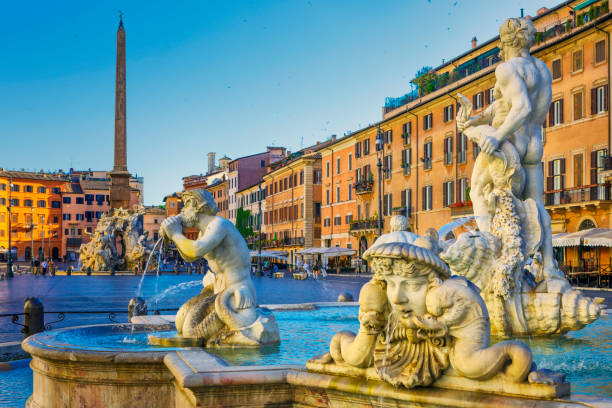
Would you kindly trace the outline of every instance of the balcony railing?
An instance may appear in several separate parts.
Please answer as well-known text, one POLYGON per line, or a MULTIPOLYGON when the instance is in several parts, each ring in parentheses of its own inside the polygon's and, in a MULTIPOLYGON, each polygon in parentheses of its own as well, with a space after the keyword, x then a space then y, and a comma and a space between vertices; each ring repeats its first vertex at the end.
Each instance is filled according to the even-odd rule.
POLYGON ((372 181, 360 181, 362 182, 357 182, 354 187, 355 187, 355 193, 359 195, 362 194, 371 193, 373 188, 374 182, 372 181))
POLYGON ((544 196, 545 205, 549 206, 554 205, 559 205, 581 203, 592 201, 608 201, 611 199, 610 194, 610 184, 595 184, 593 185, 563 189, 554 191, 546 192, 544 196))
MULTIPOLYGON (((379 221, 379 220, 374 219, 376 220, 361 220, 355 221, 350 224, 350 230, 351 232, 356 231, 360 231, 373 230, 378 229, 379 221)), ((383 219, 380 224, 382 229, 384 226, 384 219, 383 219)))
POLYGON ((270 240, 262 241, 262 248, 270 248, 286 246, 304 246, 304 237, 295 237, 293 238, 282 238, 274 240, 270 240))

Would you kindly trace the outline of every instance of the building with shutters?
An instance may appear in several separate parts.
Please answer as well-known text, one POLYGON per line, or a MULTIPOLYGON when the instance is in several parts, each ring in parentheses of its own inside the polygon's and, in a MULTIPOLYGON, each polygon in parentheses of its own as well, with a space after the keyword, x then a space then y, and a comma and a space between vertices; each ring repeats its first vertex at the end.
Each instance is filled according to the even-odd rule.
POLYGON ((304 248, 321 247, 321 181, 321 150, 335 142, 337 137, 333 136, 330 140, 305 148, 289 155, 284 159, 271 164, 268 172, 263 178, 266 190, 266 199, 264 217, 265 233, 264 248, 275 249, 286 251, 289 263, 293 264, 297 263, 296 252, 304 248))
MULTIPOLYGON (((323 173, 322 240, 324 245, 354 247, 362 253, 378 235, 378 212, 382 212, 382 233, 389 232, 389 218, 398 212, 407 216, 410 230, 422 234, 429 228, 438 229, 453 220, 473 214, 469 195, 470 177, 479 148, 456 129, 457 95, 461 93, 472 100, 475 115, 488 107, 494 100, 495 69, 499 63, 498 36, 479 45, 473 40, 471 49, 432 70, 429 83, 423 84, 424 92, 414 91, 398 98, 387 98, 381 121, 340 138, 321 152, 323 173), (380 160, 382 184, 378 182, 378 164, 380 160), (347 163, 352 150, 351 170, 347 163), (353 196, 347 196, 350 184, 353 196), (382 143, 376 143, 378 133, 382 143)), ((547 121, 543 125, 543 147, 544 202, 551 216, 553 233, 572 232, 589 227, 611 228, 610 205, 610 185, 605 178, 609 173, 609 151, 612 123, 609 113, 609 79, 611 75, 609 33, 612 29, 612 18, 607 1, 567 1, 551 9, 542 8, 532 19, 538 31, 531 53, 545 62, 551 71, 553 98, 547 121)), ((564 255, 559 253, 559 259, 565 263, 564 255)))
POLYGON ((63 236, 61 227, 62 207, 61 189, 68 181, 66 175, 60 172, 54 173, 15 171, 7 171, 0 168, 0 257, 5 261, 9 247, 8 238, 10 233, 13 258, 20 261, 29 260, 33 257, 41 259, 51 257, 56 260, 60 258, 63 236), (10 208, 10 230, 9 227, 9 204, 10 208))

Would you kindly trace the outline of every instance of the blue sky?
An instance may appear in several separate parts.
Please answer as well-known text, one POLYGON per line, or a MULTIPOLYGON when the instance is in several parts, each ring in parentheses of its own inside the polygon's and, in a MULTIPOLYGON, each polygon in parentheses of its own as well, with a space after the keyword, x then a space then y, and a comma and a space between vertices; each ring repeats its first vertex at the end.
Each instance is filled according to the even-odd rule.
POLYGON ((123 11, 127 42, 127 109, 128 165, 131 172, 145 177, 145 204, 160 204, 164 195, 181 189, 181 177, 206 171, 206 154, 211 151, 234 158, 266 150, 267 145, 287 146, 292 151, 380 120, 385 96, 400 96, 410 89, 409 82, 422 65, 434 66, 467 50, 474 35, 482 42, 496 35, 497 28, 506 17, 519 16, 521 7, 532 16, 540 6, 552 7, 560 1, 501 0, 429 0, 377 1, 346 0, 262 1, 198 1, 168 2, 151 0, 147 1, 58 2, 38 1, 4 3, 0 26, 4 57, 0 69, 0 125, 3 153, 0 166, 10 169, 111 169, 113 160, 115 51, 119 9, 123 11))

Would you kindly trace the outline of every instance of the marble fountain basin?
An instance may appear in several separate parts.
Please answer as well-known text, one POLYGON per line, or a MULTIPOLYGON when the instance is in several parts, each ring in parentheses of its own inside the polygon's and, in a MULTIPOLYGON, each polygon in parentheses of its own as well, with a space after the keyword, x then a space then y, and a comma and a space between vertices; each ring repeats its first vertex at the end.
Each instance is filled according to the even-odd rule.
MULTIPOLYGON (((611 346, 592 346, 604 354, 592 359, 600 362, 598 379, 591 372, 581 388, 591 397, 582 394, 554 399, 535 400, 522 397, 438 388, 402 389, 378 381, 308 372, 303 366, 308 359, 325 351, 334 332, 341 330, 358 330, 357 306, 325 307, 314 310, 275 311, 281 334, 281 345, 257 349, 216 349, 160 347, 148 343, 147 335, 169 333, 174 331, 173 316, 144 316, 133 319, 142 323, 83 326, 42 332, 23 341, 22 347, 32 355, 33 393, 27 403, 27 407, 174 407, 216 406, 231 407, 305 407, 352 406, 360 404, 367 406, 450 406, 467 407, 532 406, 537 407, 568 406, 612 406, 606 398, 605 384, 610 382, 610 367, 603 367, 601 362, 610 362, 611 346), (589 383, 604 383, 599 389, 589 390, 589 383)), ((535 347, 535 361, 542 365, 559 365, 558 359, 564 357, 568 365, 579 365, 571 349, 588 350, 583 347, 589 340, 566 339, 556 343, 548 339, 539 347, 535 347)), ((605 318, 600 329, 593 325, 597 335, 605 335, 610 322, 605 318)))

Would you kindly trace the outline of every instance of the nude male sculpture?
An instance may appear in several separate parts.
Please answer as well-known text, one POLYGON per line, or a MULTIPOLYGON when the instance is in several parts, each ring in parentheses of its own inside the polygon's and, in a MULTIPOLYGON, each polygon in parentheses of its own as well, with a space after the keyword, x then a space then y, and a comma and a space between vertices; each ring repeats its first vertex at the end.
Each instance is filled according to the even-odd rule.
POLYGON ((496 82, 494 90, 495 101, 483 112, 466 120, 458 116, 457 121, 458 130, 470 137, 470 131, 481 125, 491 125, 479 144, 485 155, 480 155, 473 170, 471 195, 479 229, 488 233, 492 214, 486 197, 490 191, 491 181, 488 174, 482 167, 488 165, 487 155, 494 155, 506 140, 514 149, 520 161, 520 171, 518 187, 512 191, 520 200, 533 199, 537 205, 542 231, 541 250, 543 262, 543 274, 546 279, 564 278, 553 260, 552 235, 549 216, 543 204, 543 177, 541 161, 543 156, 542 125, 546 119, 552 96, 550 72, 544 62, 530 55, 529 50, 535 39, 536 31, 531 20, 510 18, 503 23, 500 29, 500 55, 503 61, 495 70, 496 82))
POLYGON ((253 328, 256 323, 262 321, 261 309, 257 309, 256 293, 250 277, 250 256, 248 248, 243 238, 231 222, 217 215, 217 207, 210 193, 202 188, 182 193, 184 206, 179 215, 167 218, 161 225, 160 234, 165 238, 173 241, 184 260, 192 262, 205 257, 214 275, 213 294, 206 291, 187 302, 177 313, 176 324, 179 333, 186 337, 197 337, 205 340, 230 344, 255 345, 275 343, 279 342, 278 329, 273 317, 266 316, 260 328, 253 328), (183 233, 183 227, 195 227, 201 230, 196 240, 187 239, 183 233))

